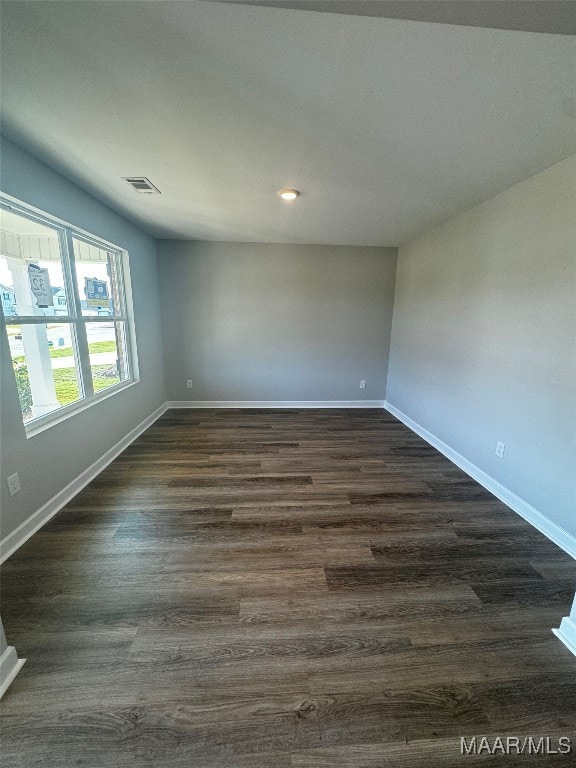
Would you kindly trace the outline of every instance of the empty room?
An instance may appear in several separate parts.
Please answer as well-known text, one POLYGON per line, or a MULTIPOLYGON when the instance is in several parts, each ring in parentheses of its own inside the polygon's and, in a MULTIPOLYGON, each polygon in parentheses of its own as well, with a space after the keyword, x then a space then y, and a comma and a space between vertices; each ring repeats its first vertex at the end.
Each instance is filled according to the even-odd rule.
POLYGON ((313 0, 0 0, 0 295, 0 588, 0 765, 6 768, 455 768, 468 765, 574 766, 576 741, 576 3, 559 1, 313 0))

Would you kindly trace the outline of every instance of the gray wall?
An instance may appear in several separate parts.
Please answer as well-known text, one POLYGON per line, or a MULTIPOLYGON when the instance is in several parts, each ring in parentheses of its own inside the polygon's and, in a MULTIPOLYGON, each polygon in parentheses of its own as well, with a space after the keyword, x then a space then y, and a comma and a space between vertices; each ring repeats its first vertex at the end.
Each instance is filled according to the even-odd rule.
POLYGON ((1 389, 0 430, 1 464, 0 488, 2 539, 6 536, 161 405, 165 400, 155 242, 135 227, 55 172, 8 141, 2 140, 2 191, 129 250, 140 373, 140 383, 28 439, 24 431, 5 329, 0 330, 1 389), (19 472, 22 489, 15 497, 8 496, 6 478, 14 472, 19 472))
POLYGON ((392 311, 396 257, 396 250, 365 247, 162 241, 159 250, 167 390, 169 400, 351 400, 384 398, 392 311), (186 379, 193 379, 193 391, 186 389, 186 379), (358 388, 361 378, 367 381, 366 389, 358 388))
POLYGON ((575 487, 576 377, 575 331, 576 283, 576 156, 573 156, 400 248, 399 252, 387 394, 388 401, 567 531, 576 535, 575 487), (494 452, 498 439, 506 444, 504 460, 499 460, 494 452))

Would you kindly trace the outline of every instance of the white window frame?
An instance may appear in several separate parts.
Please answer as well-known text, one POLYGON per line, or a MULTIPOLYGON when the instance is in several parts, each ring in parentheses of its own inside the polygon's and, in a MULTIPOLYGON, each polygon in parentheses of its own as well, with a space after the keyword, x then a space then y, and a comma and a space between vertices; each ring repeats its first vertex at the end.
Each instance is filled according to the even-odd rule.
MULTIPOLYGON (((136 384, 139 380, 139 375, 128 251, 119 246, 4 193, 0 193, 0 207, 25 218, 55 229, 58 233, 62 268, 68 305, 68 314, 57 316, 58 321, 71 325, 71 341, 74 349, 79 392, 79 400, 23 423, 27 439, 51 427, 136 384), (87 243, 98 248, 118 254, 121 267, 119 279, 120 308, 114 307, 114 316, 83 315, 75 267, 73 239, 87 243), (125 332, 127 379, 98 392, 94 392, 89 349, 85 324, 124 322, 125 332)), ((48 315, 4 316, 5 326, 19 325, 46 324, 52 317, 48 315)))

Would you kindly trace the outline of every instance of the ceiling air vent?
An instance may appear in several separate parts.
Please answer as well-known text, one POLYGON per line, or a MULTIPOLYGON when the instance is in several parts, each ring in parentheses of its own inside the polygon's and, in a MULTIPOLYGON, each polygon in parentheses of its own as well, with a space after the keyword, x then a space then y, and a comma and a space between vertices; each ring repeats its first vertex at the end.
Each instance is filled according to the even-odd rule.
POLYGON ((149 194, 160 194, 160 190, 156 187, 145 177, 123 177, 131 187, 140 193, 149 194))

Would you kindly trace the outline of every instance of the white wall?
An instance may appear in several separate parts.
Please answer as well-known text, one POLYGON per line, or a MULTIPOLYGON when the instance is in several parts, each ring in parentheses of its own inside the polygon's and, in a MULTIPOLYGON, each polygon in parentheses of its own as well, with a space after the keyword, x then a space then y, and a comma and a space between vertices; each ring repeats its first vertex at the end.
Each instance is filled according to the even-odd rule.
POLYGON ((170 400, 380 400, 384 399, 397 250, 366 247, 163 241, 159 247, 167 389, 170 400), (193 379, 193 391, 186 389, 186 379, 193 379), (366 389, 358 388, 361 378, 367 381, 366 389))
POLYGON ((576 314, 576 155, 559 163, 401 247, 399 251, 387 393, 387 401, 571 534, 576 536, 576 314), (504 459, 499 461, 494 452, 498 439, 506 444, 504 459))
POLYGON ((129 251, 140 374, 139 383, 28 439, 24 430, 5 328, 0 328, 1 380, 0 437, 1 459, 0 483, 1 517, 1 537, 4 538, 162 404, 165 399, 155 242, 137 228, 52 170, 7 140, 2 140, 2 191, 124 248, 129 251), (18 472, 23 490, 13 498, 8 495, 6 477, 14 472, 18 472))

